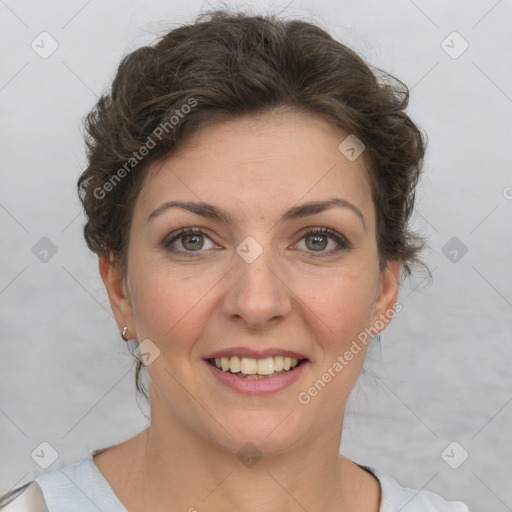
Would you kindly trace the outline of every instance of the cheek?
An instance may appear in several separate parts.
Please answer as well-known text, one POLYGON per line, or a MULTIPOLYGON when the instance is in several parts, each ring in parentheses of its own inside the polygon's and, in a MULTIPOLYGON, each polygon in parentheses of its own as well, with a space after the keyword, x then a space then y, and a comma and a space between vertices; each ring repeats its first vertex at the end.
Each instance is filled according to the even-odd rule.
MULTIPOLYGON (((313 377, 310 381, 310 387, 303 389, 298 401, 302 404, 304 399, 311 400, 313 404, 312 414, 331 414, 335 416, 344 410, 348 397, 361 373, 367 350, 367 344, 361 341, 360 334, 371 325, 374 283, 370 272, 364 273, 358 272, 350 273, 346 272, 321 281, 316 281, 314 286, 303 284, 300 290, 301 301, 309 308, 308 322, 318 344, 318 361, 313 370, 313 377)), ((370 341, 366 336, 365 341, 370 341)))
POLYGON ((169 340, 185 340, 197 336, 197 332, 201 327, 201 312, 208 302, 207 292, 215 285, 215 277, 203 271, 198 278, 197 269, 190 268, 178 271, 173 271, 164 265, 144 263, 133 274, 134 291, 133 304, 133 313, 139 339, 151 338, 162 350, 169 340))
MULTIPOLYGON (((139 341, 148 338, 164 350, 172 345, 172 351, 187 347, 189 340, 197 339, 219 301, 218 292, 224 288, 221 281, 226 269, 213 266, 209 269, 191 264, 184 265, 178 269, 160 261, 151 261, 151 255, 133 254, 131 272, 133 313, 139 341)), ((370 270, 371 266, 360 257, 355 261, 349 261, 343 270, 325 269, 309 269, 307 273, 295 269, 286 274, 288 285, 280 292, 291 295, 291 301, 297 300, 296 310, 287 321, 293 326, 302 317, 302 327, 310 331, 324 353, 338 353, 351 343, 361 331, 370 326, 374 297, 374 275, 370 270)))
POLYGON ((374 287, 370 272, 345 272, 327 276, 322 279, 308 280, 295 283, 295 289, 299 298, 317 319, 316 323, 323 334, 319 333, 318 340, 323 344, 326 351, 338 351, 353 341, 361 331, 370 326, 374 301, 373 292, 374 287))

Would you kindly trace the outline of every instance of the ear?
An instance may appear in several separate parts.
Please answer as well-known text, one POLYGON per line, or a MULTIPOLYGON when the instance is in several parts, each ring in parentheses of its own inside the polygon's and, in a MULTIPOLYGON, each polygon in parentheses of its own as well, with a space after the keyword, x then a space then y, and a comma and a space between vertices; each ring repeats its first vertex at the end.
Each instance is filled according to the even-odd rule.
POLYGON ((120 332, 122 332, 125 325, 128 329, 126 336, 128 339, 136 337, 131 301, 124 278, 115 265, 111 256, 107 257, 99 256, 99 271, 107 292, 110 304, 113 312, 120 332))
POLYGON ((375 308, 371 325, 380 331, 382 331, 387 327, 394 316, 395 307, 398 295, 399 283, 400 275, 402 264, 400 260, 388 260, 386 264, 386 268, 381 272, 377 298, 376 299, 375 308))

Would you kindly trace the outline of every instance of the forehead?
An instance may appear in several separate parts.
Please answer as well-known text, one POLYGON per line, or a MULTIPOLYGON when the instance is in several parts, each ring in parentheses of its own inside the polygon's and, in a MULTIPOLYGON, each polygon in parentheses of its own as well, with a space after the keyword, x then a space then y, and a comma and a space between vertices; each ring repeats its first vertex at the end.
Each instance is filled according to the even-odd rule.
POLYGON ((136 204, 136 215, 147 215, 160 204, 175 198, 219 204, 234 213, 253 215, 256 211, 271 213, 300 202, 326 199, 337 196, 354 203, 370 217, 373 209, 370 184, 363 156, 351 161, 337 148, 348 135, 331 124, 317 117, 299 112, 279 110, 268 113, 234 118, 201 128, 179 146, 179 150, 149 169, 136 204))

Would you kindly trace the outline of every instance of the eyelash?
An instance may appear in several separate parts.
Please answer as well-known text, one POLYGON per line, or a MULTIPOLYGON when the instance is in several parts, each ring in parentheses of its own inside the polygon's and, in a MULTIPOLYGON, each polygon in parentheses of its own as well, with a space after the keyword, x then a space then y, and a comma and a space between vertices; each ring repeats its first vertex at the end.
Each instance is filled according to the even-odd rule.
MULTIPOLYGON (((323 255, 331 255, 338 252, 351 249, 353 247, 344 236, 338 234, 330 228, 314 228, 304 233, 299 240, 300 241, 307 237, 309 235, 326 235, 337 243, 338 247, 329 251, 320 251, 316 252, 311 250, 310 253, 322 256, 323 255)), ((163 248, 174 253, 188 254, 192 255, 195 253, 205 252, 202 250, 195 251, 177 250, 171 247, 174 242, 184 236, 197 234, 205 237, 211 240, 211 239, 206 233, 199 229, 195 228, 184 228, 177 232, 172 238, 164 240, 162 244, 163 248)))

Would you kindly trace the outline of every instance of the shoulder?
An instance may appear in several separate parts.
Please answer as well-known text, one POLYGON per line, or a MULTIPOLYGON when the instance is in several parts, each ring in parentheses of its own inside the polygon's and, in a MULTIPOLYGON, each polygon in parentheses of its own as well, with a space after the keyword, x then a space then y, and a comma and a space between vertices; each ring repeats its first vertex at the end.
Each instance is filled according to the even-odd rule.
POLYGON ((463 503, 459 501, 447 501, 437 494, 426 490, 416 490, 403 487, 399 484, 389 475, 372 467, 366 466, 362 466, 376 476, 380 483, 382 492, 381 497, 381 506, 378 512, 394 512, 398 510, 402 512, 469 512, 469 508, 463 503))
POLYGON ((42 490, 36 481, 32 481, 11 491, 0 498, 0 510, 3 512, 48 512, 45 499, 42 490))
POLYGON ((119 502, 115 494, 94 464, 91 453, 77 462, 39 476, 32 482, 6 495, 0 502, 0 512, 67 512, 71 510, 79 512, 98 512, 98 510, 107 510, 111 512, 126 512, 126 508, 119 502))

